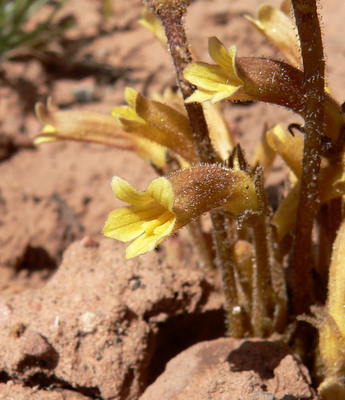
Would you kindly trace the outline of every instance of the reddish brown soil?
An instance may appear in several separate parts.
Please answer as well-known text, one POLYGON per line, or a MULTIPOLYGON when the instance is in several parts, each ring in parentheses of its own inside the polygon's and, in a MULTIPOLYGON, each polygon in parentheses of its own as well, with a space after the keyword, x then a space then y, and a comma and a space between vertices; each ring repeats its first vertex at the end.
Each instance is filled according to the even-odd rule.
MULTIPOLYGON (((110 113, 112 107, 124 104, 124 88, 130 86, 146 95, 176 84, 169 56, 151 34, 136 23, 142 8, 139 0, 114 0, 112 17, 106 22, 102 16, 101 1, 75 0, 69 2, 57 17, 72 15, 76 23, 64 35, 36 51, 23 50, 12 60, 3 62, 0 91, 0 343, 0 399, 100 399, 135 400, 162 373, 168 361, 193 344, 222 337, 224 333, 223 299, 217 274, 206 274, 197 268, 187 244, 175 260, 169 256, 179 248, 179 236, 173 238, 157 252, 142 256, 130 262, 124 262, 124 245, 102 237, 100 231, 109 211, 120 204, 111 193, 110 182, 114 174, 129 180, 137 189, 143 189, 156 175, 151 168, 133 154, 96 145, 64 142, 34 148, 28 135, 40 131, 40 125, 34 115, 34 104, 51 95, 59 107, 110 113)), ((249 362, 233 371, 229 357, 241 355, 240 348, 253 346, 253 342, 215 341, 189 350, 170 362, 166 371, 141 399, 268 399, 267 393, 276 394, 277 399, 312 399, 314 395, 309 386, 308 372, 290 352, 268 344, 264 356, 274 360, 267 377, 249 362), (235 386, 240 390, 234 398, 230 393, 235 386), (211 347, 216 355, 210 356, 211 347)), ((185 20, 193 49, 202 60, 207 60, 207 37, 215 35, 227 45, 236 44, 240 55, 279 56, 243 17, 244 12, 253 15, 261 0, 195 0, 185 20)), ((340 103, 345 97, 344 60, 345 56, 344 29, 345 2, 330 0, 321 9, 330 86, 340 103)), ((300 121, 295 115, 270 105, 257 104, 248 106, 225 105, 225 115, 234 133, 250 155, 265 125, 283 121, 300 121)), ((275 183, 282 180, 280 162, 276 163, 275 183)))

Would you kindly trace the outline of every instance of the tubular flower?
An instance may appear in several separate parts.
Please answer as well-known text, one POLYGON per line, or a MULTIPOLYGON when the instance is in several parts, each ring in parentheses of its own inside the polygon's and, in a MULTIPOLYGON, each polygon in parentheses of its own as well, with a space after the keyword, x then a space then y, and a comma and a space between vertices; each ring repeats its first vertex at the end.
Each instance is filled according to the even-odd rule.
POLYGON ((199 216, 213 209, 223 207, 226 211, 238 216, 246 210, 259 211, 259 201, 255 190, 253 178, 243 171, 230 170, 216 165, 203 165, 176 172, 166 177, 158 178, 151 182, 146 191, 142 192, 136 191, 130 184, 118 177, 114 177, 112 181, 112 188, 115 196, 130 205, 115 210, 110 213, 103 229, 103 235, 125 242, 133 241, 126 249, 126 258, 128 259, 152 250, 163 240, 199 216))
POLYGON ((215 151, 222 161, 226 161, 230 156, 235 146, 235 140, 233 134, 229 128, 225 120, 219 104, 204 103, 203 108, 205 116, 209 130, 210 137, 212 145, 215 151))
MULTIPOLYGON (((303 79, 303 72, 289 64, 272 59, 252 57, 236 57, 236 50, 234 45, 227 50, 217 38, 211 37, 209 41, 209 53, 217 65, 199 62, 190 64, 184 71, 184 77, 198 88, 187 100, 187 102, 203 102, 209 100, 214 103, 225 99, 236 102, 259 101, 272 103, 289 108, 304 117, 305 101, 303 79)), ((325 133, 332 140, 337 141, 344 123, 344 116, 339 105, 330 95, 326 94, 325 103, 325 133)))
MULTIPOLYGON (((287 197, 282 200, 272 219, 271 223, 277 228, 278 240, 282 240, 285 235, 290 231, 294 229, 297 215, 297 210, 300 188, 300 181, 299 179, 288 194, 287 197)), ((344 166, 340 164, 329 166, 321 169, 319 179, 319 195, 320 205, 334 199, 339 198, 345 194, 344 166)))
POLYGON ((211 37, 209 40, 209 52, 212 58, 218 65, 213 65, 205 63, 193 63, 186 68, 184 74, 186 79, 197 86, 198 90, 189 97, 188 102, 201 102, 209 100, 214 103, 224 99, 235 101, 262 101, 271 102, 291 108, 299 112, 303 107, 303 72, 285 63, 269 59, 252 57, 236 57, 236 49, 233 45, 227 50, 217 38, 211 37))
POLYGON ((78 111, 59 111, 53 103, 52 99, 48 98, 47 107, 40 103, 36 104, 36 115, 40 122, 44 125, 42 131, 33 136, 35 145, 52 142, 60 140, 69 140, 98 143, 126 150, 134 151, 146 161, 161 167, 165 166, 166 156, 166 148, 154 142, 147 139, 134 136, 123 131, 116 123, 112 117, 104 114, 78 111))
MULTIPOLYGON (((276 227, 277 231, 278 239, 282 240, 285 235, 295 227, 300 187, 300 181, 302 173, 302 162, 304 139, 304 135, 297 131, 293 137, 286 128, 279 124, 275 126, 270 130, 266 134, 268 144, 274 151, 282 157, 294 174, 295 178, 294 185, 286 197, 281 202, 272 219, 272 224, 276 227)), ((323 165, 320 171, 319 180, 319 199, 321 204, 343 195, 345 190, 344 167, 342 163, 337 163, 330 166, 323 165)))
POLYGON ((127 88, 125 94, 128 106, 123 106, 117 107, 112 110, 112 114, 123 129, 133 135, 151 140, 168 148, 185 159, 190 162, 198 162, 198 156, 188 118, 177 110, 165 104, 147 99, 133 89, 127 88))
POLYGON ((236 47, 232 46, 227 50, 216 37, 209 38, 209 52, 212 58, 218 65, 213 65, 200 62, 189 65, 184 72, 185 78, 200 89, 196 91, 187 99, 187 102, 202 102, 210 99, 213 104, 224 99, 229 99, 245 85, 243 81, 239 76, 235 64, 236 47))
POLYGON ((272 149, 268 143, 267 137, 266 126, 264 131, 259 142, 257 143, 255 151, 249 164, 254 168, 258 165, 262 167, 265 175, 268 173, 274 161, 276 154, 276 152, 272 149))
POLYGON ((284 12, 269 4, 262 4, 257 11, 257 20, 248 15, 245 16, 285 57, 288 61, 296 67, 301 67, 300 46, 298 38, 296 34, 296 27, 291 18, 284 12))
MULTIPOLYGON (((226 161, 229 157, 235 146, 235 139, 225 120, 223 113, 221 111, 221 104, 202 103, 203 108, 209 132, 212 145, 215 151, 222 161, 226 161)), ((164 91, 162 96, 154 94, 152 99, 165 103, 186 116, 186 112, 182 96, 180 92, 175 93, 169 88, 164 91)))
POLYGON ((297 131, 293 137, 284 126, 280 124, 277 124, 271 129, 266 133, 266 136, 268 144, 271 148, 273 150, 283 158, 286 163, 294 173, 297 178, 300 179, 302 174, 302 163, 304 140, 304 135, 297 131))

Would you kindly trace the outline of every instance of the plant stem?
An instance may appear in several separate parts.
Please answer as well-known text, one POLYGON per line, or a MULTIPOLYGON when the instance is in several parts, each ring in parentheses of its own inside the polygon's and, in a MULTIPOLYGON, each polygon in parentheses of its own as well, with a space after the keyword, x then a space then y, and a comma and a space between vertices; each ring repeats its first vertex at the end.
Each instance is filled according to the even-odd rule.
POLYGON ((234 262, 230 244, 228 240, 224 214, 221 210, 216 210, 211 213, 211 218, 214 230, 214 239, 216 247, 218 262, 222 275, 223 291, 224 291, 228 325, 228 335, 231 337, 242 337, 244 333, 243 319, 241 307, 240 308, 234 274, 234 262))
MULTIPOLYGON (((163 1, 147 0, 146 3, 150 6, 160 19, 164 28, 166 34, 170 52, 172 57, 176 72, 178 83, 184 99, 190 96, 196 88, 184 78, 183 71, 192 61, 185 32, 182 21, 182 19, 186 11, 188 1, 163 1)), ((232 257, 230 244, 227 235, 226 222, 224 214, 220 209, 210 212, 214 230, 214 238, 219 266, 221 270, 225 297, 227 315, 229 324, 228 335, 235 337, 242 337, 244 332, 241 309, 239 304, 234 274, 234 263, 232 257)), ((213 149, 211 143, 207 125, 202 106, 198 103, 186 103, 185 105, 190 122, 199 156, 200 162, 205 163, 214 163, 220 161, 213 149)))
POLYGON ((268 241, 270 248, 270 254, 272 254, 271 265, 271 278, 273 293, 274 294, 273 301, 275 306, 273 323, 272 326, 272 330, 276 332, 282 332, 286 325, 288 306, 288 298, 286 284, 284 266, 283 268, 279 245, 275 237, 275 233, 274 229, 271 225, 269 229, 268 241))
MULTIPOLYGON (((195 87, 184 78, 183 71, 192 61, 191 55, 188 49, 188 44, 187 39, 183 25, 182 20, 184 10, 178 9, 171 9, 168 7, 160 10, 159 16, 165 30, 170 50, 174 65, 179 86, 184 99, 188 98, 194 91, 195 87)), ((216 155, 211 144, 207 125, 202 106, 200 103, 185 103, 185 107, 190 120, 191 126, 197 146, 199 157, 201 162, 212 163, 220 161, 216 155)))
POLYGON ((253 333, 255 337, 264 337, 267 325, 268 313, 267 307, 269 296, 267 291, 270 280, 267 272, 268 264, 267 244, 266 233, 267 235, 264 219, 265 217, 260 215, 255 222, 253 226, 254 240, 255 252, 256 260, 253 267, 252 284, 252 316, 251 314, 253 333))
POLYGON ((255 262, 253 266, 252 287, 252 326, 254 336, 260 337, 264 337, 271 329, 269 318, 272 316, 273 302, 273 297, 271 275, 271 262, 269 254, 268 238, 268 234, 266 217, 268 214, 268 202, 266 193, 264 188, 263 177, 263 172, 261 168, 256 169, 256 181, 255 183, 257 194, 261 204, 261 210, 259 215, 253 216, 253 229, 255 252, 255 262))
POLYGON ((200 268, 206 271, 214 270, 214 266, 210 250, 208 244, 206 240, 203 232, 200 218, 198 218, 191 222, 188 226, 190 239, 192 243, 197 261, 200 268))
POLYGON ((304 89, 305 103, 304 107, 305 133, 301 187, 297 213, 295 239, 293 259, 293 304, 294 310, 298 315, 308 310, 312 297, 312 279, 311 274, 312 262, 312 230, 319 203, 318 194, 318 180, 321 158, 321 139, 324 133, 324 69, 325 71, 322 41, 315 0, 292 0, 301 46, 304 71, 304 89))

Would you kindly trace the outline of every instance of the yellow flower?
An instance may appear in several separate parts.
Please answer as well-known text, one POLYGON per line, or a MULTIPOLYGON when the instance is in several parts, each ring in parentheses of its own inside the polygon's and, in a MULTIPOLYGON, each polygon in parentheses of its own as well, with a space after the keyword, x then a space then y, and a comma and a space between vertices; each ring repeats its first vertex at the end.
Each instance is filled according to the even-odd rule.
POLYGON ((203 108, 207 124, 212 145, 215 151, 222 161, 228 160, 236 144, 234 136, 232 132, 226 122, 220 108, 221 104, 204 103, 203 108))
POLYGON ((110 213, 103 229, 103 235, 125 242, 134 240, 126 249, 126 258, 128 259, 152 250, 163 240, 199 216, 213 209, 222 207, 228 212, 236 216, 240 215, 246 210, 259 211, 259 203, 254 184, 254 179, 244 171, 227 169, 216 165, 203 165, 176 172, 166 177, 158 178, 151 182, 146 191, 142 192, 136 191, 130 184, 118 177, 113 177, 112 186, 114 195, 130 205, 115 210, 110 213))
MULTIPOLYGON (((289 108, 304 117, 305 103, 303 79, 303 72, 289 64, 279 61, 265 58, 251 57, 237 57, 235 46, 230 47, 228 51, 216 37, 210 37, 209 42, 209 53, 217 65, 199 62, 190 64, 184 71, 184 77, 198 88, 186 101, 188 102, 204 102, 208 100, 215 103, 225 99, 235 102, 259 101, 272 103, 289 108)), ((344 115, 339 104, 327 93, 325 99, 325 134, 336 143, 345 124, 344 115)))
POLYGON ((198 157, 188 117, 169 105, 154 101, 146 98, 132 89, 127 88, 125 94, 126 100, 129 106, 123 106, 117 107, 112 110, 112 114, 115 118, 123 130, 133 135, 151 140, 169 149, 189 162, 198 162, 198 157))
POLYGON ((129 204, 129 207, 125 207, 112 211, 109 215, 103 229, 103 234, 108 237, 116 239, 125 242, 135 240, 126 248, 126 258, 129 259, 146 252, 151 251, 166 237, 172 233, 176 220, 176 215, 172 210, 174 200, 174 196, 170 182, 164 178, 159 178, 151 182, 147 190, 142 193, 137 192, 132 186, 122 179, 118 177, 114 177, 112 181, 112 189, 117 198, 129 204))
POLYGON ((217 38, 211 37, 209 41, 209 53, 217 65, 198 62, 190 64, 184 71, 185 78, 199 88, 187 100, 187 102, 202 102, 209 100, 214 103, 224 99, 232 101, 257 101, 270 102, 290 108, 299 113, 303 111, 304 100, 303 95, 303 72, 286 63, 265 58, 251 57, 236 57, 236 49, 234 45, 227 50, 217 38))
POLYGON ((218 65, 213 65, 200 62, 189 65, 184 72, 185 78, 197 86, 198 86, 199 90, 194 92, 187 101, 190 102, 202 102, 210 99, 214 103, 229 98, 242 87, 244 83, 237 74, 235 63, 236 47, 232 46, 227 50, 216 37, 211 37, 209 40, 209 52, 212 58, 218 65))
MULTIPOLYGON (((221 109, 221 104, 211 104, 209 101, 202 104, 207 124, 212 145, 216 153, 222 161, 227 161, 235 146, 236 142, 233 134, 228 126, 221 109)), ((163 92, 163 95, 153 94, 152 99, 164 103, 175 109, 187 117, 182 95, 180 92, 174 92, 169 88, 163 92)))
POLYGON ((257 11, 257 20, 247 15, 245 17, 256 26, 256 27, 285 57, 290 63, 297 67, 301 67, 300 46, 298 36, 296 33, 296 26, 286 13, 269 4, 262 4, 257 11))
POLYGON ((256 144, 256 148, 249 164, 254 168, 258 165, 263 168, 264 175, 267 176, 273 164, 276 154, 276 153, 270 146, 267 139, 267 132, 264 131, 260 139, 260 141, 256 144))
MULTIPOLYGON (((278 240, 282 240, 285 235, 295 227, 300 189, 300 181, 302 173, 302 163, 304 140, 303 133, 296 131, 293 137, 288 130, 279 124, 275 126, 266 133, 268 145, 278 154, 282 157, 294 175, 291 180, 294 185, 286 197, 280 203, 278 208, 273 216, 271 223, 275 226, 277 230, 278 240)), ((324 160, 319 174, 319 199, 321 204, 343 195, 345 187, 344 178, 344 171, 345 167, 340 163, 329 165, 324 160)))
POLYGON ((267 131, 266 136, 268 144, 271 148, 273 150, 282 157, 291 170, 292 170, 297 178, 300 179, 302 174, 302 163, 304 140, 304 135, 296 130, 293 137, 291 134, 282 124, 277 124, 271 129, 267 131))
POLYGON ((140 138, 125 132, 119 127, 111 116, 99 113, 76 111, 59 111, 53 103, 52 99, 48 98, 47 107, 40 103, 36 104, 36 113, 39 120, 44 126, 41 132, 33 135, 35 145, 62 140, 71 140, 98 143, 114 147, 125 150, 134 151, 146 161, 160 167, 165 166, 166 156, 166 148, 156 143, 145 138, 140 138))

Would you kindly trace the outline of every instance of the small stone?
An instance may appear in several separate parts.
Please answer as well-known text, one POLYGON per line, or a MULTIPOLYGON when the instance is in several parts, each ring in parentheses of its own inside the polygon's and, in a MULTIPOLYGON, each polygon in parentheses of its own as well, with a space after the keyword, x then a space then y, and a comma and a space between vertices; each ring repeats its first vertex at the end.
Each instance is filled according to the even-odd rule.
POLYGON ((36 358, 43 359, 53 352, 55 352, 51 345, 47 341, 41 334, 34 330, 28 329, 23 333, 20 339, 21 342, 20 347, 22 353, 26 356, 31 356, 36 358))
POLYGON ((97 325, 96 316, 96 314, 91 312, 86 312, 81 316, 82 330, 85 333, 92 333, 97 325))

